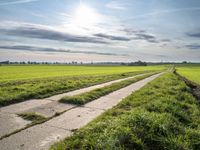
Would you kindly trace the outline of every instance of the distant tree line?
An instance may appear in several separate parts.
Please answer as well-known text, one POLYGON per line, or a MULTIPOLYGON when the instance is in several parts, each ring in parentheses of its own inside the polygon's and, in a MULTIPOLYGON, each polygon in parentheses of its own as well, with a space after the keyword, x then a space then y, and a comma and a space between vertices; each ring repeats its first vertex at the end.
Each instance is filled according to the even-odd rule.
POLYGON ((140 61, 130 62, 94 62, 92 61, 88 63, 88 62, 86 63, 74 61, 70 62, 43 62, 29 61, 25 62, 25 61, 16 62, 18 61, 13 62, 9 61, 4 61, 0 62, 0 65, 7 64, 36 64, 61 64, 65 65, 63 64, 70 65, 113 65, 111 66, 115 65, 120 66, 118 65, 125 66, 141 66, 154 65, 171 64, 199 64, 197 63, 189 62, 185 61, 181 62, 145 62, 138 60, 140 61))
POLYGON ((128 66, 147 66, 147 63, 145 62, 139 61, 134 62, 128 63, 128 66))

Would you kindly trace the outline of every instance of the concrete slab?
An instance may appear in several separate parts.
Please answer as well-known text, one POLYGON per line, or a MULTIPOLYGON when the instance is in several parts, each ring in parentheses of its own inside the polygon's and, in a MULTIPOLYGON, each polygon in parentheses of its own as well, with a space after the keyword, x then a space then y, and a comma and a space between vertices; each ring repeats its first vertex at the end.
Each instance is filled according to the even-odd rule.
POLYGON ((65 138, 63 137, 69 136, 72 134, 71 132, 63 129, 52 127, 47 126, 43 125, 38 125, 22 131, 9 137, 10 138, 6 138, 0 141, 0 149, 3 150, 42 150, 46 149, 56 141, 60 141, 58 140, 65 138))
POLYGON ((66 112, 60 116, 57 117, 45 123, 45 124, 49 126, 56 127, 69 130, 79 129, 81 127, 85 125, 90 121, 95 118, 99 115, 105 111, 103 110, 92 108, 78 107, 66 112))
POLYGON ((18 129, 22 128, 31 123, 30 121, 27 121, 18 116, 14 114, 4 114, 0 113, 0 137, 2 137, 2 136, 10 133, 18 129))
POLYGON ((45 99, 40 100, 34 99, 36 100, 31 100, 15 104, 10 105, 5 107, 0 108, 0 112, 3 113, 18 113, 23 112, 32 108, 41 106, 42 105, 47 104, 51 102, 52 102, 52 101, 45 99))
POLYGON ((28 112, 34 112, 38 114, 42 115, 46 117, 51 117, 55 115, 56 113, 60 113, 68 110, 74 107, 76 107, 76 105, 67 104, 56 102, 58 101, 53 101, 53 102, 41 105, 42 106, 36 107, 25 111, 23 111, 27 113, 28 112))

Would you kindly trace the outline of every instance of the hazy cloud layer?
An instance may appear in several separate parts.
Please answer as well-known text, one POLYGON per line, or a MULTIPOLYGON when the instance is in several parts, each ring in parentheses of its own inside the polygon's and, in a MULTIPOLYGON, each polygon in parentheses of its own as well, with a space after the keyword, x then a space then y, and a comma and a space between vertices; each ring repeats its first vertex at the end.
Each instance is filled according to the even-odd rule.
POLYGON ((200 32, 195 32, 197 33, 190 32, 192 33, 186 33, 187 36, 195 38, 200 38, 200 32))
POLYGON ((119 10, 125 10, 127 6, 126 5, 128 4, 120 2, 115 0, 112 1, 106 4, 106 7, 110 9, 119 10))
POLYGON ((0 49, 16 50, 18 50, 33 51, 31 52, 35 51, 48 52, 55 52, 70 53, 90 54, 105 55, 120 56, 127 56, 126 54, 118 55, 119 54, 109 53, 98 52, 92 51, 78 51, 74 50, 62 49, 51 48, 41 47, 30 46, 22 45, 16 45, 12 46, 0 46, 0 49))
POLYGON ((142 33, 146 33, 146 30, 134 30, 130 28, 125 28, 120 30, 120 31, 124 32, 128 35, 133 35, 139 33, 137 34, 142 33))
POLYGON ((155 11, 148 13, 135 16, 128 18, 130 19, 124 20, 124 21, 136 19, 148 18, 153 16, 157 16, 167 14, 171 14, 179 12, 195 11, 199 11, 200 9, 200 7, 184 7, 186 8, 181 8, 171 9, 161 10, 155 11))
POLYGON ((130 28, 125 28, 120 31, 122 31, 126 33, 127 35, 132 36, 133 36, 132 40, 144 40, 150 43, 155 43, 166 42, 170 42, 170 40, 168 39, 161 39, 161 40, 157 37, 156 36, 149 33, 145 30, 134 30, 130 28))
POLYGON ((185 47, 191 49, 196 50, 200 50, 200 44, 188 44, 190 45, 185 45, 185 47))
POLYGON ((18 4, 27 3, 37 1, 39 0, 7 0, 6 2, 4 1, 5 2, 0 2, 0 6, 7 5, 11 5, 18 4))
POLYGON ((111 44, 111 41, 122 41, 126 42, 134 40, 144 40, 150 43, 170 42, 170 40, 168 39, 161 39, 161 40, 157 37, 156 36, 149 33, 145 30, 135 30, 128 28, 122 29, 124 30, 119 30, 125 33, 125 35, 121 36, 120 34, 116 36, 116 35, 107 34, 103 33, 97 33, 89 35, 83 35, 73 34, 65 32, 58 28, 36 24, 21 23, 17 24, 11 22, 12 25, 6 24, 4 24, 0 25, 0 33, 7 35, 13 36, 24 37, 39 39, 51 40, 69 42, 87 43, 102 44, 111 44))
POLYGON ((109 35, 101 33, 97 33, 99 34, 94 34, 94 36, 107 39, 111 40, 124 41, 129 41, 132 39, 127 37, 117 36, 109 35))
POLYGON ((17 26, 5 29, 6 28, 0 28, 0 33, 3 33, 7 35, 13 35, 21 37, 35 38, 40 39, 54 40, 58 41, 73 42, 91 43, 97 43, 102 44, 109 43, 100 38, 85 36, 81 36, 73 34, 71 34, 55 30, 49 28, 45 28, 39 25, 38 26, 36 25, 23 24, 22 26, 17 26))
POLYGON ((159 42, 155 36, 145 33, 136 33, 135 36, 136 34, 136 38, 133 39, 140 40, 146 40, 147 42, 154 43, 159 43, 159 42))

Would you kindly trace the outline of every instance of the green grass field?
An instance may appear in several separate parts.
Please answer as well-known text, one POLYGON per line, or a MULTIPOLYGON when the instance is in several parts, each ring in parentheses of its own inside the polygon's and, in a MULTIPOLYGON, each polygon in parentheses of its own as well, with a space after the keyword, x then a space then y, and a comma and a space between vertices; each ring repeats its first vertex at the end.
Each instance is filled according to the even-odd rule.
POLYGON ((101 83, 107 82, 113 80, 127 77, 146 72, 167 69, 168 66, 157 66, 137 67, 107 66, 108 67, 102 66, 77 66, 55 65, 21 65, 23 66, 18 65, 14 66, 10 65, 0 66, 0 74, 1 72, 0 80, 0 106, 4 106, 10 104, 30 99, 37 98, 42 98, 51 96, 57 94, 66 92, 101 83))
POLYGON ((150 83, 138 91, 126 98, 115 107, 106 112, 90 123, 88 125, 77 131, 70 137, 52 146, 52 150, 81 149, 135 149, 140 150, 144 149, 157 150, 163 149, 170 150, 186 150, 191 149, 196 150, 200 150, 200 108, 198 103, 191 93, 191 89, 180 79, 174 73, 166 73, 150 83))
POLYGON ((181 66, 177 66, 176 69, 179 74, 194 82, 195 82, 200 85, 200 65, 179 65, 181 66))
POLYGON ((156 66, 152 66, 142 67, 138 66, 134 67, 122 66, 82 66, 52 65, 2 65, 4 66, 0 66, 0 71, 1 75, 0 77, 0 81, 21 80, 28 79, 43 78, 47 78, 68 76, 72 76, 93 75, 104 75, 115 74, 131 72, 140 71, 155 70, 159 70, 169 67, 164 65, 156 66))
MULTIPOLYGON (((185 84, 176 74, 172 73, 173 69, 148 84, 141 89, 135 92, 123 100, 115 107, 107 111, 84 127, 79 130, 74 131, 73 135, 55 144, 50 148, 53 150, 76 149, 135 149, 139 150, 146 149, 158 150, 162 149, 173 150, 180 149, 185 150, 189 149, 200 150, 200 106, 198 102, 192 94, 192 89, 185 84)), ((35 98, 42 98, 102 83, 114 80, 128 77, 144 73, 148 74, 116 83, 78 95, 70 97, 64 97, 62 101, 75 104, 84 104, 119 89, 127 86, 156 72, 167 70, 169 66, 128 67, 122 66, 79 66, 57 65, 16 65, 4 66, 0 66, 0 106, 3 106, 35 98)), ((200 84, 200 65, 178 65, 175 70, 181 75, 196 83, 200 84)), ((32 125, 43 122, 49 119, 34 113, 23 113, 18 115, 25 119, 32 121, 32 125)))

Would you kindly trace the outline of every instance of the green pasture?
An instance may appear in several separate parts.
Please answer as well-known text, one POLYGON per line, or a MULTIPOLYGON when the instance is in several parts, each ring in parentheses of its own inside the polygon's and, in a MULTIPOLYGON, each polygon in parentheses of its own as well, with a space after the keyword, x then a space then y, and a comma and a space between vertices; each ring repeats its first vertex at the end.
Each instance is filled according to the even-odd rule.
POLYGON ((72 76, 93 75, 103 75, 114 74, 139 71, 155 70, 159 70, 167 68, 168 66, 163 65, 157 66, 136 66, 132 67, 126 66, 80 66, 60 65, 3 65, 1 66, 0 67, 0 75, 1 73, 0 79, 0 83, 1 81, 20 80, 29 79, 42 78, 59 77, 68 76, 72 76))
POLYGON ((181 75, 192 81, 197 83, 200 84, 200 65, 181 65, 176 67, 176 71, 181 75))

